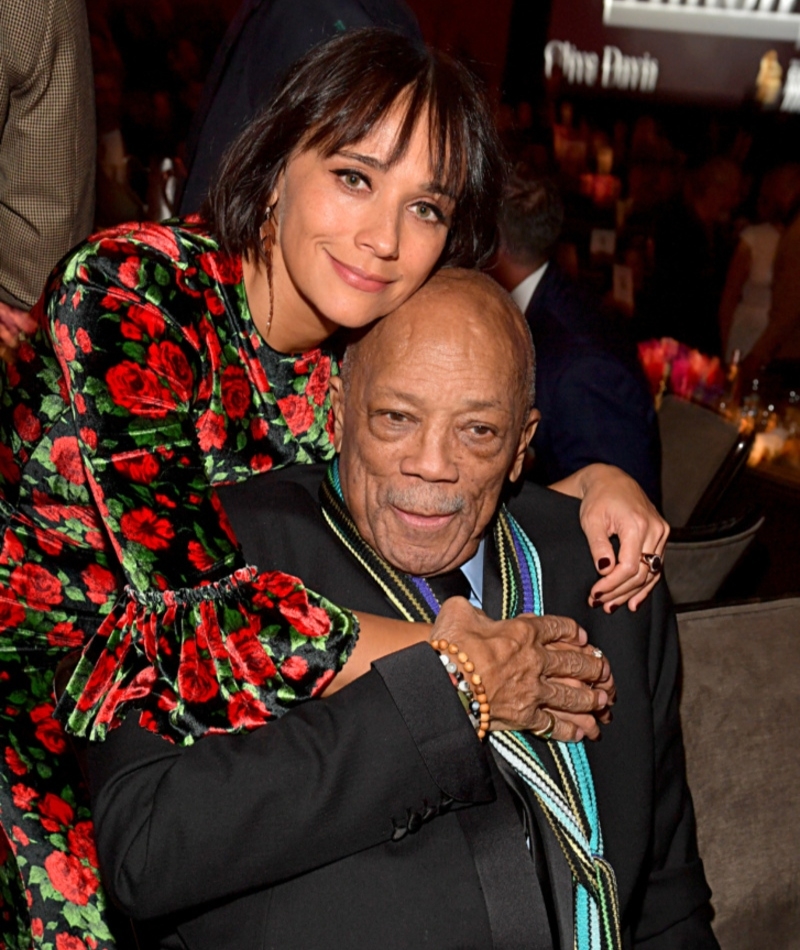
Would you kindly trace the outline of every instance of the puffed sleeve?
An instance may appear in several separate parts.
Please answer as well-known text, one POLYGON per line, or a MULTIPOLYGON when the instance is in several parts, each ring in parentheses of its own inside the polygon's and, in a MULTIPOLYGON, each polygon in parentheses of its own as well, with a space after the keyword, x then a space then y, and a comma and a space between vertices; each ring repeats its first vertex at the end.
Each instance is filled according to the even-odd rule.
MULTIPOLYGON (((292 432, 268 386, 255 386, 234 342, 238 327, 226 316, 225 285, 199 271, 172 229, 153 227, 137 241, 113 231, 76 252, 67 262, 47 301, 47 320, 73 415, 88 483, 127 583, 123 594, 83 654, 58 711, 71 732, 100 740, 135 705, 142 725, 184 744, 208 732, 235 731, 255 726, 322 691, 349 655, 358 629, 354 616, 304 588, 300 580, 280 573, 262 575, 247 566, 211 486, 217 481, 241 479, 241 459, 249 460, 241 410, 243 404, 275 436, 270 443, 276 465, 299 460, 300 452, 291 453, 292 432), (218 332, 203 336, 202 320, 186 319, 187 308, 220 320, 218 332), (238 401, 226 400, 225 382, 234 376, 240 387, 238 401)), ((312 418, 322 400, 308 396, 312 418)), ((258 446, 261 467, 274 461, 258 446)))

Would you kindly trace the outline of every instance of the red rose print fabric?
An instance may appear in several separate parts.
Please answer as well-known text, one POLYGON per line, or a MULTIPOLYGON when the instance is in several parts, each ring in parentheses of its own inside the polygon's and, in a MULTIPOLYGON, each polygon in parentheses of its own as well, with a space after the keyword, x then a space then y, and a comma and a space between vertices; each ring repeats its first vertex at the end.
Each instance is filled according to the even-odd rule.
POLYGON ((107 950, 117 947, 110 925, 111 914, 100 881, 86 791, 74 756, 68 753, 68 740, 60 723, 53 717, 52 684, 52 667, 64 654, 64 649, 37 650, 35 667, 24 660, 25 652, 5 647, 0 650, 3 701, 0 705, 0 729, 3 737, 2 824, 0 831, 0 945, 8 950, 54 950, 59 947, 80 947, 107 950))
POLYGON ((88 806, 63 731, 101 740, 127 713, 171 741, 188 744, 208 733, 255 728, 316 694, 338 669, 355 642, 356 620, 285 574, 260 575, 246 565, 214 494, 214 486, 241 481, 274 467, 327 460, 332 455, 328 382, 337 367, 322 350, 286 357, 270 349, 256 331, 247 306, 240 262, 225 256, 197 221, 191 223, 125 225, 96 235, 62 262, 37 310, 41 326, 10 367, 0 367, 0 735, 0 948, 115 947, 95 863, 88 806), (54 718, 52 676, 59 659, 77 647, 84 651, 54 718))

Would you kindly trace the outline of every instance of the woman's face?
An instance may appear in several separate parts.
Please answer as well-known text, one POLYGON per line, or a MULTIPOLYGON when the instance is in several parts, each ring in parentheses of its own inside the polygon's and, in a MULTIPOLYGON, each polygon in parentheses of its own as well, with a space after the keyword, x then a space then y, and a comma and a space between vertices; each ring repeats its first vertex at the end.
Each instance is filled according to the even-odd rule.
POLYGON ((392 166, 388 164, 404 114, 396 107, 366 138, 327 158, 314 149, 295 154, 289 161, 273 196, 276 239, 273 249, 274 324, 314 333, 321 339, 338 327, 361 327, 394 310, 421 286, 442 254, 455 202, 432 177, 427 115, 421 114, 404 156, 392 166))

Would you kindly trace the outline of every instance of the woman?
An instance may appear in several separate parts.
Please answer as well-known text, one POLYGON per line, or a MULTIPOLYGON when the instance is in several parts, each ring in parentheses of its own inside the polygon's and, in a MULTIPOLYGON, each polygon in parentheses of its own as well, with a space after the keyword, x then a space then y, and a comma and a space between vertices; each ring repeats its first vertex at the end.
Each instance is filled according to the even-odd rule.
POLYGON ((773 266, 780 239, 790 220, 800 186, 800 166, 786 165, 774 169, 765 176, 760 189, 757 209, 759 222, 744 228, 729 267, 720 306, 719 321, 725 359, 729 363, 738 349, 741 360, 747 358, 768 326, 772 299, 773 266))
MULTIPOLYGON (((207 733, 253 728, 327 687, 353 648, 357 627, 353 614, 322 599, 287 575, 259 575, 245 564, 212 489, 278 466, 330 458, 327 385, 335 366, 319 346, 338 327, 361 327, 393 309, 416 290, 436 266, 479 264, 491 248, 502 167, 488 110, 473 81, 461 67, 382 30, 345 35, 312 53, 296 68, 270 108, 247 129, 226 158, 201 223, 122 227, 96 236, 61 263, 44 298, 43 330, 21 347, 3 396, 4 443, 0 455, 5 530, 0 557, 7 765, 2 805, 20 871, 31 898, 29 932, 67 947, 110 945, 92 853, 89 817, 52 708, 52 670, 67 651, 89 643, 62 702, 69 731, 100 740, 135 704, 139 723, 185 745, 207 733)), ((585 518, 604 577, 592 591, 607 610, 631 596, 637 604, 657 578, 639 563, 642 551, 662 553, 666 530, 631 481, 615 487, 616 471, 593 467, 560 487, 586 496, 585 518), (620 533, 630 563, 614 569, 610 533, 620 533)), ((378 619, 361 615, 362 650, 385 631, 378 619)), ((28 912, 24 902, 15 909, 23 925, 28 912)))

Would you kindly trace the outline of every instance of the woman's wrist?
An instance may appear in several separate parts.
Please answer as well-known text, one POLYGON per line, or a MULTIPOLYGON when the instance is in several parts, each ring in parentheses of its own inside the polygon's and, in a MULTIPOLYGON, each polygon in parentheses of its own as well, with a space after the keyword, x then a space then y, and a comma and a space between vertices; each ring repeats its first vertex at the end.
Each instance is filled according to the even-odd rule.
POLYGON ((597 482, 609 476, 615 467, 604 463, 592 463, 580 469, 574 473, 549 486, 553 490, 577 499, 582 500, 593 486, 596 486, 597 482))
POLYGON ((342 669, 326 689, 323 695, 329 696, 354 680, 368 672, 373 661, 380 658, 415 644, 428 641, 432 632, 432 625, 425 623, 415 623, 383 617, 359 611, 357 615, 360 628, 358 640, 350 656, 342 669))

